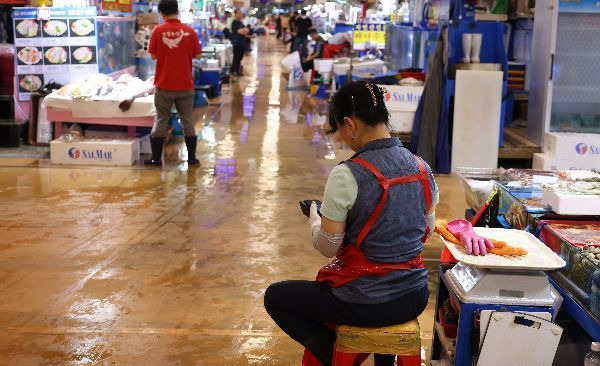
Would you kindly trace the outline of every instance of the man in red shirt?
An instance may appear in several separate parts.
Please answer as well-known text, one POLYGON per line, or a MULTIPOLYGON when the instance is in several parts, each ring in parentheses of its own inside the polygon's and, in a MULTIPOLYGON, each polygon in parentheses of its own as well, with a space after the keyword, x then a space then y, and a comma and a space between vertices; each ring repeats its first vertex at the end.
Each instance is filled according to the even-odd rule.
POLYGON ((162 165, 161 159, 168 123, 171 117, 171 108, 174 103, 185 134, 185 140, 188 153, 188 165, 199 165, 196 155, 197 138, 192 117, 194 94, 194 84, 192 76, 192 59, 201 57, 201 47, 195 31, 190 27, 183 25, 178 18, 178 0, 161 0, 157 8, 164 19, 164 23, 156 27, 152 33, 149 46, 149 52, 156 61, 155 87, 155 104, 157 116, 151 135, 152 159, 145 162, 145 164, 158 166, 162 165))

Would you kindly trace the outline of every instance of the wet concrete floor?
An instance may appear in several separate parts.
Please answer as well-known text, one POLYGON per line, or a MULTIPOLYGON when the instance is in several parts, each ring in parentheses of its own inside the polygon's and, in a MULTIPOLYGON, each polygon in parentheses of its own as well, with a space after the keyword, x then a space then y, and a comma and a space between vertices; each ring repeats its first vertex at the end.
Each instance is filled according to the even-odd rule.
MULTIPOLYGON (((168 165, 161 170, 136 166, 123 168, 51 166, 47 160, 23 159, 0 159, 0 365, 95 364, 126 365, 299 365, 302 349, 276 327, 262 307, 264 290, 270 283, 288 279, 313 279, 319 267, 328 262, 311 247, 308 225, 298 208, 298 200, 321 197, 329 170, 352 153, 323 134, 321 125, 327 107, 298 92, 287 92, 279 62, 286 54, 283 46, 272 39, 262 38, 244 62, 245 76, 225 89, 218 106, 196 110, 201 168, 192 169, 178 159, 186 157, 181 144, 172 143, 167 151, 168 165)), ((438 176, 442 194, 437 217, 462 217, 466 205, 456 176, 438 176)), ((424 349, 427 353, 431 340, 434 300, 432 295, 428 310, 420 317, 424 349)), ((436 269, 440 248, 439 240, 429 240, 425 254, 429 268, 436 269)), ((432 269, 430 287, 434 294, 438 274, 432 269)))

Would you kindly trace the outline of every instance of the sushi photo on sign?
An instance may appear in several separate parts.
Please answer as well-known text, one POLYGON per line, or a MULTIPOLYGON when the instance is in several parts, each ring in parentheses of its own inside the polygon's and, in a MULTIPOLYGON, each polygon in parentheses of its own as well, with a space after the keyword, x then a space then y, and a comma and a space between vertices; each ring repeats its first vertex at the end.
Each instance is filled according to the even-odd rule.
POLYGON ((72 19, 69 21, 70 29, 70 33, 71 37, 82 37, 95 36, 95 24, 94 19, 72 19))
POLYGON ((68 28, 67 21, 68 20, 54 19, 53 20, 43 21, 42 23, 43 33, 45 37, 64 37, 68 36, 67 32, 68 28))
POLYGON ((15 20, 15 34, 17 38, 31 38, 40 37, 41 33, 41 29, 40 25, 38 21, 33 19, 25 19, 23 20, 15 20))
POLYGON ((17 47, 16 52, 17 50, 17 65, 35 65, 40 64, 42 57, 41 49, 33 46, 29 46, 27 47, 17 47))
POLYGON ((52 47, 44 47, 44 65, 54 65, 69 64, 69 55, 70 57, 69 51, 67 47, 59 46, 52 47))
POLYGON ((28 93, 35 92, 40 90, 44 83, 44 76, 41 74, 31 74, 27 75, 19 75, 19 91, 22 93, 28 93))
POLYGON ((97 63, 96 52, 96 46, 82 46, 80 47, 71 47, 71 64, 93 64, 97 63))

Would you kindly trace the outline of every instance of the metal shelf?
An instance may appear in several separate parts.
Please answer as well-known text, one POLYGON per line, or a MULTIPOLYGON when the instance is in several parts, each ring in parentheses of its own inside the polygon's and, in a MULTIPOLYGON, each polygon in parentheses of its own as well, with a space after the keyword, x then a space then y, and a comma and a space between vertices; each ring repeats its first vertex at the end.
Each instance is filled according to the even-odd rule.
POLYGON ((440 323, 436 321, 434 327, 434 329, 438 336, 441 344, 446 356, 451 362, 452 366, 454 364, 453 359, 454 361, 455 349, 455 343, 454 345, 455 339, 453 341, 445 335, 443 327, 440 323))

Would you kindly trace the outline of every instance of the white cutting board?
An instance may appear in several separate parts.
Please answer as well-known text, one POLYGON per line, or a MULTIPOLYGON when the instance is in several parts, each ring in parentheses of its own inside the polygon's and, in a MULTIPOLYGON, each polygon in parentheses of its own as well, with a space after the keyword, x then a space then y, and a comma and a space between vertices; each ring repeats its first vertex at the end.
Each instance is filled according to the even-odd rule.
MULTIPOLYGON (((496 312, 493 310, 482 310, 480 317, 480 345, 482 345, 484 340, 485 332, 487 328, 492 314, 496 312)), ((543 319, 547 321, 552 321, 552 314, 548 312, 520 312, 520 313, 543 319)))
POLYGON ((497 71, 457 70, 456 74, 454 112, 452 140, 451 168, 455 172, 457 167, 490 168, 497 168, 502 94, 502 82, 503 72, 497 71))
POLYGON ((534 270, 550 270, 562 268, 566 265, 565 261, 534 236, 528 232, 512 229, 492 228, 474 227, 475 233, 484 237, 505 242, 512 246, 526 249, 529 253, 524 256, 513 256, 511 257, 489 254, 482 256, 469 255, 463 247, 445 240, 444 243, 451 253, 458 261, 475 267, 493 269, 511 269, 534 270))
POLYGON ((551 366, 562 334, 562 328, 546 320, 523 314, 510 312, 493 312, 487 330, 483 327, 481 331, 486 332, 477 366, 504 366, 508 365, 523 366, 551 366), (515 317, 522 317, 534 324, 524 325, 515 323, 515 317))

